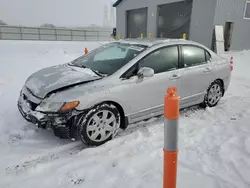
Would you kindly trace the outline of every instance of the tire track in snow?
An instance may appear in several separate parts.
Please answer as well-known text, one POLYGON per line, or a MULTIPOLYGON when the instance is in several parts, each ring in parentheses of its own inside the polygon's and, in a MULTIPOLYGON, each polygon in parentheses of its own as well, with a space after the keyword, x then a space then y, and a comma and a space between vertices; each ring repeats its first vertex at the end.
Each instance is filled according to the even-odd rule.
MULTIPOLYGON (((5 169, 5 173, 8 175, 19 175, 24 173, 37 166, 38 165, 50 163, 66 158, 66 157, 75 155, 82 151, 82 150, 86 148, 82 143, 77 141, 76 143, 70 143, 66 145, 61 146, 57 148, 53 148, 49 150, 47 150, 42 153, 37 154, 32 156, 28 158, 22 159, 19 163, 12 165, 8 165, 5 169)), ((129 129, 118 134, 118 135, 115 139, 129 135, 133 139, 138 139, 139 136, 138 133, 142 136, 149 137, 150 133, 147 127, 147 125, 151 124, 155 120, 151 119, 149 121, 139 122, 139 127, 135 127, 131 129, 129 129)), ((9 139, 13 141, 13 138, 18 140, 22 140, 21 136, 17 134, 18 135, 10 135, 9 139)), ((117 143, 117 146, 123 145, 126 143, 122 138, 121 141, 117 143)), ((158 120, 157 118, 156 121, 158 120)))
MULTIPOLYGON (((142 138, 147 140, 155 131, 158 132, 162 130, 163 117, 158 118, 155 118, 148 121, 140 122, 130 127, 125 131, 119 133, 115 140, 118 141, 117 144, 112 143, 112 147, 126 147, 130 148, 130 146, 135 144, 137 147, 130 151, 129 151, 128 155, 134 155, 146 149, 140 146, 141 145, 142 138), (131 138, 127 142, 121 138, 127 136, 131 138), (157 124, 157 122, 161 125, 159 129, 157 124)), ((36 165, 40 164, 44 164, 51 163, 52 166, 56 166, 59 164, 54 161, 59 161, 59 158, 66 162, 67 158, 67 155, 71 149, 72 145, 68 148, 65 148, 65 151, 52 151, 56 148, 53 148, 51 152, 46 152, 46 154, 42 154, 37 157, 31 157, 34 159, 28 160, 27 164, 20 172, 13 168, 16 166, 11 166, 10 174, 21 174, 29 171, 36 167, 36 165)), ((222 114, 224 108, 217 107, 217 108, 206 110, 199 109, 198 107, 192 107, 185 110, 181 112, 181 119, 189 119, 194 120, 208 121, 212 120, 211 123, 212 124, 217 121, 223 121, 225 116, 228 112, 222 114), (222 117, 218 116, 221 112, 222 117)), ((216 179, 216 175, 212 175, 212 173, 204 172, 202 165, 201 167, 198 165, 203 163, 205 156, 213 159, 215 155, 218 155, 218 145, 216 150, 212 149, 207 151, 205 148, 209 148, 209 144, 199 149, 196 148, 200 146, 190 147, 190 150, 194 150, 191 152, 196 152, 200 160, 196 165, 195 169, 191 164, 189 169, 194 169, 203 174, 209 175, 216 179)), ((99 148, 94 152, 89 155, 89 157, 97 156, 101 153, 110 152, 114 148, 110 148, 109 142, 104 149, 99 148)), ((231 182, 226 181, 226 179, 220 176, 217 176, 217 180, 218 179, 226 184, 229 184, 231 188, 232 186, 231 182)), ((230 110, 236 108, 233 105, 229 110, 231 115, 235 112, 230 110)), ((188 129, 192 137, 193 132, 192 132, 194 128, 188 129)), ((210 164, 205 163, 204 166, 208 166, 210 164)), ((78 153, 83 149, 80 149, 76 152, 78 153)), ((205 134, 206 129, 203 133, 202 131, 201 134, 205 134)), ((210 132, 213 132, 212 128, 210 132)), ((58 162, 62 164, 62 161, 58 162)), ((67 164, 68 167, 71 164, 67 164)), ((217 158, 216 160, 221 161, 217 158)), ((225 101, 224 106, 227 101, 225 101)), ((74 182, 78 182, 73 180, 72 180, 74 182)), ((22 163, 21 164, 25 163, 25 161, 22 163)))
MULTIPOLYGON (((161 117, 144 122, 140 122, 129 129, 125 131, 120 133, 113 141, 109 142, 102 147, 96 148, 91 148, 86 152, 83 151, 79 153, 83 148, 79 149, 76 153, 80 155, 74 155, 72 160, 75 160, 79 162, 74 164, 69 163, 71 160, 67 155, 72 146, 65 147, 64 151, 61 146, 62 151, 57 150, 53 148, 49 151, 45 151, 44 154, 39 154, 38 157, 32 157, 29 164, 25 169, 18 174, 20 176, 16 181, 20 182, 29 180, 39 178, 40 173, 44 174, 47 173, 52 175, 50 170, 60 167, 60 171, 64 172, 61 174, 66 180, 61 182, 64 183, 69 181, 72 185, 78 182, 84 186, 84 180, 87 179, 79 174, 83 169, 79 169, 81 164, 80 160, 81 156, 86 158, 90 157, 88 163, 97 166, 103 165, 99 158, 105 154, 103 160, 107 158, 107 156, 111 156, 115 155, 116 157, 112 165, 118 166, 120 162, 116 160, 120 157, 130 157, 140 155, 147 151, 154 151, 160 149, 162 144, 161 137, 155 145, 155 137, 153 137, 154 133, 162 132, 163 128, 163 118, 161 117), (37 165, 44 165, 46 164, 46 167, 40 166, 36 172, 36 174, 32 173, 33 169, 35 169, 37 165), (72 175, 69 177, 65 177, 66 174, 63 174, 68 171, 72 171, 72 175), (117 148, 121 148, 120 150, 126 151, 126 154, 118 151, 117 148), (115 153, 114 152, 113 148, 116 148, 115 153), (42 167, 41 171, 38 170, 42 167), (44 160, 43 156, 45 156, 45 160, 44 160), (95 160, 99 157, 97 161, 95 160)), ((193 114, 197 113, 196 115, 204 112, 198 110, 193 112, 191 107, 191 111, 190 109, 185 112, 189 114, 189 118, 193 114)), ((158 155, 157 160, 162 160, 158 155)), ((15 174, 15 169, 10 173, 15 174)), ((181 117, 185 119, 190 119, 187 117, 181 117)), ((185 113, 182 113, 182 116, 185 116, 185 113)), ((158 135, 156 139, 159 139, 158 135)))
POLYGON ((237 155, 242 156, 244 160, 250 159, 250 155, 246 151, 245 144, 244 143, 250 132, 250 128, 246 128, 245 126, 241 127, 245 122, 249 122, 249 117, 250 115, 249 110, 245 110, 249 107, 248 97, 242 97, 233 95, 235 96, 226 96, 217 107, 191 114, 187 119, 190 119, 189 126, 194 123, 197 127, 191 133, 185 132, 191 135, 190 141, 187 140, 188 136, 181 141, 183 145, 182 149, 186 156, 183 156, 181 161, 191 169, 198 171, 204 175, 213 176, 214 179, 219 179, 229 184, 229 187, 250 187, 249 183, 247 178, 242 176, 239 172, 246 170, 248 165, 241 167, 239 166, 240 160, 230 158, 230 151, 238 151, 237 155), (232 149, 232 144, 230 140, 232 136, 235 137, 243 137, 240 146, 233 145, 235 149, 232 149), (202 138, 197 137, 197 134, 201 134, 202 138), (189 154, 194 158, 187 158, 189 154), (221 155, 224 150, 225 154, 221 155), (207 121, 211 122, 208 124, 207 121), (207 126, 210 124, 210 127, 207 126))
POLYGON ((84 146, 80 142, 77 142, 73 143, 69 143, 69 144, 47 150, 42 153, 35 155, 32 156, 27 159, 28 158, 20 160, 20 163, 14 165, 10 165, 5 168, 5 171, 7 175, 13 174, 14 175, 18 175, 25 172, 39 164, 47 163, 52 162, 59 159, 75 155, 81 151, 83 151, 82 150, 84 146))

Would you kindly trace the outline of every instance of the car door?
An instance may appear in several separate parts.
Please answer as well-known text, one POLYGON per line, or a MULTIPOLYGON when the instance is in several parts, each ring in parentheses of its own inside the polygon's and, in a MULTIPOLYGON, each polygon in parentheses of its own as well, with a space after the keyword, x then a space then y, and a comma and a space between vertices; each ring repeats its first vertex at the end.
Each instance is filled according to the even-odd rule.
POLYGON ((213 79, 213 68, 211 60, 211 57, 208 51, 201 47, 193 45, 182 45, 181 49, 182 55, 182 59, 181 64, 182 68, 181 70, 182 74, 181 83, 181 106, 184 107, 202 102, 204 98, 205 93, 210 84, 212 83, 213 79))
POLYGON ((179 46, 168 46, 156 50, 152 52, 143 58, 132 67, 126 72, 124 77, 128 78, 122 81, 130 84, 129 90, 125 92, 129 96, 127 101, 130 105, 130 112, 129 119, 130 117, 130 122, 139 121, 143 119, 152 117, 163 113, 164 96, 166 93, 166 89, 170 86, 175 86, 179 88, 181 84, 181 77, 180 73, 178 69, 179 63, 179 46), (147 77, 140 79, 136 74, 141 67, 148 67, 153 69, 155 73, 153 77, 147 77))

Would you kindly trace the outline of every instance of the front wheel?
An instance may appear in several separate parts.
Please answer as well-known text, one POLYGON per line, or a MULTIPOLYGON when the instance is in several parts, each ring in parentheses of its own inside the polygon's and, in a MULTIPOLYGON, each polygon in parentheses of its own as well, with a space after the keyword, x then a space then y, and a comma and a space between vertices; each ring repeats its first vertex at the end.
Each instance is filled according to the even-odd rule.
POLYGON ((101 145, 110 140, 116 135, 120 127, 121 121, 120 113, 119 112, 115 106, 110 105, 106 104, 101 104, 103 105, 97 106, 95 107, 88 112, 87 115, 82 115, 82 116, 79 120, 78 126, 80 126, 80 137, 83 142, 84 143, 91 146, 97 146, 101 145))
POLYGON ((203 105, 210 107, 212 107, 216 106, 222 97, 223 95, 223 88, 222 83, 218 80, 217 80, 213 82, 208 89, 207 93, 204 100, 203 105))

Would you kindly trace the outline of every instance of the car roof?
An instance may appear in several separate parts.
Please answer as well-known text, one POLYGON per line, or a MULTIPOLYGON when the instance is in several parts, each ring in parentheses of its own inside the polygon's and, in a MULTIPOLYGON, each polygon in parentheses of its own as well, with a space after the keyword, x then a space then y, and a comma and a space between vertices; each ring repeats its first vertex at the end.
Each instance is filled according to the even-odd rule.
POLYGON ((142 45, 150 47, 153 46, 165 43, 169 45, 174 44, 198 44, 194 42, 189 40, 180 39, 176 39, 160 38, 154 38, 150 39, 146 38, 138 38, 134 39, 123 39, 116 41, 118 42, 137 45, 142 45))

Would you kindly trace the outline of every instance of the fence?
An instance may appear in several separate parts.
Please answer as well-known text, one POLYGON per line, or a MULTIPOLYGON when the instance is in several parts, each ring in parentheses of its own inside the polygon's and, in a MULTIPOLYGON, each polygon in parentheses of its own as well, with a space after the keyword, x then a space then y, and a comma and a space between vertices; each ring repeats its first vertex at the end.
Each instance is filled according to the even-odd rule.
POLYGON ((111 38, 112 28, 85 28, 81 29, 67 28, 51 28, 33 27, 29 27, 7 26, 1 26, 0 24, 0 40, 39 40, 60 41, 97 41, 110 40, 111 38))

